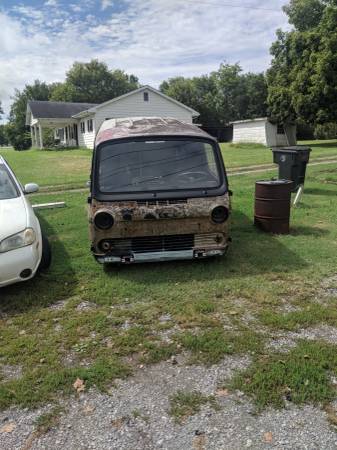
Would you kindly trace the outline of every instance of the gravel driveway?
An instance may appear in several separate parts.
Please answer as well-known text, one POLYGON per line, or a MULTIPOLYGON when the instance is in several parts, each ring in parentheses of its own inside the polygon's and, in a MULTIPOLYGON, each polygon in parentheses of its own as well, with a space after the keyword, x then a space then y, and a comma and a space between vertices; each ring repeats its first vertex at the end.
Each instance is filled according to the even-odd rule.
POLYGON ((34 411, 12 409, 2 412, 0 416, 0 427, 11 424, 12 432, 0 432, 0 446, 1 450, 30 449, 74 450, 87 449, 108 450, 112 449, 125 450, 160 449, 175 450, 190 449, 194 450, 219 449, 318 449, 322 450, 337 449, 337 434, 327 420, 326 413, 318 408, 310 406, 299 408, 289 404, 285 410, 268 410, 261 414, 257 415, 252 404, 241 392, 228 393, 218 390, 219 384, 233 375, 233 371, 247 367, 250 362, 248 358, 226 357, 220 364, 210 367, 186 365, 183 355, 174 364, 170 361, 147 367, 137 369, 134 376, 127 379, 118 381, 116 387, 111 389, 110 395, 104 395, 93 389, 61 402, 66 411, 62 414, 59 424, 48 432, 39 436, 34 435, 34 422, 39 415, 51 409, 53 405, 48 405, 42 409, 34 411), (179 390, 190 391, 197 390, 206 395, 214 394, 220 407, 215 410, 210 406, 204 406, 199 413, 186 419, 183 424, 177 424, 168 413, 170 396, 179 390))

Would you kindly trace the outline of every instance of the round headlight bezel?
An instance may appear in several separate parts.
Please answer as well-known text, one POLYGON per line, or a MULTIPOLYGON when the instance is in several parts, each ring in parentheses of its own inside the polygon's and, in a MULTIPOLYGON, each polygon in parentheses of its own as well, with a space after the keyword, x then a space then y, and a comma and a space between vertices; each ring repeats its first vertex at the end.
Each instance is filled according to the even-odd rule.
POLYGON ((227 220, 229 216, 229 212, 228 208, 222 205, 221 205, 214 207, 211 213, 211 218, 213 223, 217 224, 221 224, 227 221, 227 220))
POLYGON ((94 219, 94 224, 97 229, 102 230, 107 230, 111 228, 114 224, 114 219, 111 213, 107 211, 99 211, 95 214, 94 219))

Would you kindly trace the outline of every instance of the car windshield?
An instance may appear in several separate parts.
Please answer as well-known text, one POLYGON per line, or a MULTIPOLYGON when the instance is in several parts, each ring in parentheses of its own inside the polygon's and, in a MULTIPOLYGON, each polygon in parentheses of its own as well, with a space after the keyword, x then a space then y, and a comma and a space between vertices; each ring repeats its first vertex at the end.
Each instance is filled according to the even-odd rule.
POLYGON ((0 163, 0 200, 4 200, 14 198, 18 196, 18 193, 16 187, 13 182, 9 174, 4 165, 0 163))
POLYGON ((98 186, 100 191, 104 193, 158 191, 171 190, 208 189, 217 188, 220 184, 220 179, 218 165, 216 161, 215 147, 208 141, 185 139, 175 140, 139 140, 105 144, 99 149, 98 160, 98 186))

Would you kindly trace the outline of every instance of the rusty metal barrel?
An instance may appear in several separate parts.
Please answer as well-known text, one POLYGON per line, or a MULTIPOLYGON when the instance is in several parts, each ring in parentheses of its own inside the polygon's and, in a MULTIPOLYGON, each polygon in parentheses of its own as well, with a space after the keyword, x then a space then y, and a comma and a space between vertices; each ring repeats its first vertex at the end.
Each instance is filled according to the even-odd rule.
POLYGON ((293 186, 293 182, 289 180, 263 180, 255 182, 255 205, 254 224, 262 230, 268 232, 278 234, 289 234, 289 229, 291 196, 293 186))

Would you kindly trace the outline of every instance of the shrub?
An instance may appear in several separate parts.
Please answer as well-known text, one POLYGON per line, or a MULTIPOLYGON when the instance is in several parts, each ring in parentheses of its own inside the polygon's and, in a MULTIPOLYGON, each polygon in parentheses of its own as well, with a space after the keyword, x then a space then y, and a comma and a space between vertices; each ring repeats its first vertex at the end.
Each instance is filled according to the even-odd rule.
POLYGON ((54 130, 50 129, 44 129, 43 132, 43 147, 46 148, 52 148, 56 147, 56 144, 54 136, 54 130))
POLYGON ((314 132, 314 135, 316 139, 336 139, 337 137, 337 123, 324 123, 326 124, 322 124, 316 125, 314 132))
POLYGON ((6 132, 8 139, 10 143, 14 148, 16 150, 20 151, 29 149, 31 146, 31 138, 30 133, 25 130, 26 129, 21 129, 17 128, 14 124, 8 124, 6 128, 6 132))

